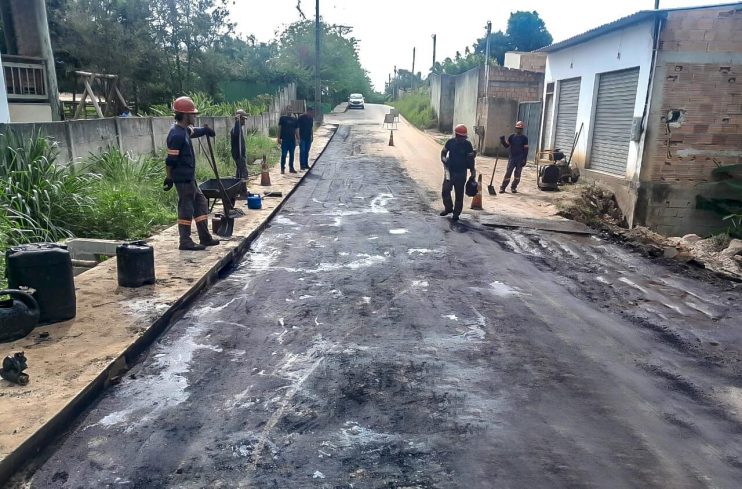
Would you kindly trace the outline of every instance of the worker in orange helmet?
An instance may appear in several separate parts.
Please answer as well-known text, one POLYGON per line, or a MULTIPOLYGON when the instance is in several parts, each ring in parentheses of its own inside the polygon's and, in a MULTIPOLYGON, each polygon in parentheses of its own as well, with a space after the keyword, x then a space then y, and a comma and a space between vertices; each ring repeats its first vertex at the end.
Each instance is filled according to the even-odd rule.
POLYGON ((504 147, 510 150, 509 160, 506 174, 500 188, 500 193, 504 193, 511 179, 513 172, 516 173, 511 186, 511 193, 517 193, 517 187, 520 181, 523 167, 525 166, 529 149, 529 143, 528 138, 524 133, 525 126, 522 121, 518 121, 515 126, 515 133, 510 135, 506 140, 505 136, 501 136, 500 140, 504 147))
POLYGON ((441 152, 441 160, 445 169, 445 175, 442 190, 444 209, 440 214, 442 217, 452 213, 452 220, 458 220, 463 208, 463 203, 467 178, 467 170, 471 172, 470 180, 476 178, 475 161, 476 152, 468 138, 468 131, 466 125, 460 124, 455 127, 454 138, 448 140, 441 152), (455 204, 451 199, 451 190, 455 190, 455 204))
POLYGON ((215 132, 205 124, 202 128, 194 127, 198 111, 192 99, 188 97, 180 97, 174 101, 172 108, 175 114, 175 123, 171 128, 167 137, 166 177, 163 188, 166 192, 175 186, 178 196, 178 216, 179 250, 199 251, 204 250, 209 246, 219 245, 219 241, 213 238, 208 229, 208 202, 196 183, 196 166, 195 153, 192 142, 192 138, 197 138, 207 135, 211 137, 215 136, 215 132), (191 238, 191 221, 195 221, 200 243, 195 243, 191 238))

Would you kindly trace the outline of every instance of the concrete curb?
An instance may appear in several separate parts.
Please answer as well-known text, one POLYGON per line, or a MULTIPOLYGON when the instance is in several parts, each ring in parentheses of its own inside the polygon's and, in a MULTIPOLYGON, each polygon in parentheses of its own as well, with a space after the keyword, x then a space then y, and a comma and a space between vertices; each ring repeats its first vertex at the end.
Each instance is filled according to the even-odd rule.
POLYGON ((95 379, 91 382, 61 410, 0 461, 0 485, 7 483, 11 477, 21 469, 28 466, 30 461, 66 430, 79 414, 83 410, 99 397, 111 383, 111 379, 125 371, 136 362, 136 358, 150 346, 170 325, 174 317, 187 306, 203 291, 218 280, 221 272, 238 261, 245 255, 253 241, 264 231, 271 221, 310 173, 336 135, 338 126, 327 124, 332 128, 332 132, 325 145, 317 155, 309 170, 305 172, 279 204, 266 215, 258 226, 242 239, 241 243, 220 259, 184 294, 166 311, 157 319, 119 355, 111 360, 95 379))
POLYGON ((348 111, 348 104, 347 102, 343 102, 339 104, 332 110, 332 113, 344 113, 348 111))

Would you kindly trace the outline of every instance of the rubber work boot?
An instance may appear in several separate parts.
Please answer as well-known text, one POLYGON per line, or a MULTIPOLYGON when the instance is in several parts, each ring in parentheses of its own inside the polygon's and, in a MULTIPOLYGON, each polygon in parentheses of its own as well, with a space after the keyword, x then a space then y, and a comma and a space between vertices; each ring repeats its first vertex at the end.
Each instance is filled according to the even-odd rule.
POLYGON ((208 221, 204 221, 200 222, 196 225, 198 231, 199 239, 200 244, 207 247, 219 245, 221 241, 214 239, 208 230, 208 221))
POLYGON ((454 222, 459 220, 459 215, 455 214, 454 214, 451 219, 453 222, 454 220, 454 222))
POLYGON ((500 193, 505 193, 506 191, 506 187, 501 187, 500 189, 500 193))
POLYGON ((180 241, 179 250, 186 251, 200 251, 205 250, 205 246, 200 244, 196 244, 191 238, 191 226, 189 225, 179 224, 178 226, 180 241))
POLYGON ((511 188, 511 193, 516 194, 518 193, 517 189, 513 188, 511 188))
POLYGON ((446 216, 452 213, 454 211, 450 210, 444 210, 438 215, 442 216, 446 216))

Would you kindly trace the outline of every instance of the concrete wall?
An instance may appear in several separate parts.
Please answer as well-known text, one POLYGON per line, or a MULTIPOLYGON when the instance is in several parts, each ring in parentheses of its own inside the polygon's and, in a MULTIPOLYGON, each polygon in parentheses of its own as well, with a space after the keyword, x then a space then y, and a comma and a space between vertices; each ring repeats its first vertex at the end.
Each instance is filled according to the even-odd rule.
POLYGON ((478 109, 477 109, 480 91, 480 84, 479 67, 457 76, 455 82, 455 96, 453 118, 453 125, 465 124, 473 134, 473 127, 479 124, 478 109))
POLYGON ((431 104, 437 116, 437 129, 442 132, 447 133, 451 132, 453 128, 455 97, 455 81, 456 77, 449 75, 441 74, 443 75, 431 75, 430 79, 431 87, 431 104))
MULTIPOLYGON (((122 118, 87 119, 58 122, 7 123, 0 125, 0 133, 11 130, 28 137, 38 132, 55 140, 60 148, 60 162, 69 163, 115 146, 135 154, 153 154, 165 148, 167 135, 174 121, 171 117, 130 117, 122 118)), ((268 112, 247 118, 245 126, 248 131, 254 131, 268 136, 270 127, 276 127, 282 108, 289 106, 296 97, 296 87, 292 84, 278 92, 268 112)), ((235 120, 231 117, 198 117, 197 125, 207 124, 215 130, 218 138, 227 138, 235 120)))
POLYGON ((680 235, 692 232, 704 235, 720 231, 728 226, 718 214, 697 208, 697 197, 742 200, 742 195, 736 195, 724 186, 714 183, 711 172, 716 166, 742 163, 742 13, 739 8, 728 7, 697 10, 669 12, 661 33, 661 49, 658 54, 650 108, 646 126, 646 140, 635 221, 665 234, 680 235), (680 113, 680 120, 668 124, 673 112, 680 113))
POLYGON ((499 154, 501 156, 506 156, 507 152, 500 144, 499 137, 503 135, 507 136, 513 132, 513 127, 518 115, 519 102, 511 98, 486 97, 479 100, 479 113, 485 127, 485 135, 481 147, 482 152, 487 155, 499 154))
POLYGON ((7 94, 5 91, 1 92, 6 96, 6 106, 8 111, 9 119, 2 122, 7 122, 11 121, 16 122, 45 122, 53 120, 51 107, 49 104, 41 103, 7 103, 7 94))
MULTIPOLYGON (((653 50, 653 34, 654 22, 649 20, 602 36, 587 42, 548 54, 545 76, 546 83, 556 82, 555 99, 558 101, 559 81, 581 77, 581 84, 577 120, 575 131, 584 123, 584 128, 572 160, 584 168, 589 156, 588 152, 592 136, 592 121, 594 114, 594 103, 597 93, 598 74, 639 67, 640 71, 634 110, 635 117, 643 117, 647 92, 649 84, 653 50)), ((626 179, 633 179, 640 172, 641 154, 643 141, 631 142, 627 164, 626 179)), ((543 147, 552 147, 555 131, 552 130, 552 141, 543 141, 543 147)), ((552 121, 552 129, 558 115, 556 109, 552 121)))

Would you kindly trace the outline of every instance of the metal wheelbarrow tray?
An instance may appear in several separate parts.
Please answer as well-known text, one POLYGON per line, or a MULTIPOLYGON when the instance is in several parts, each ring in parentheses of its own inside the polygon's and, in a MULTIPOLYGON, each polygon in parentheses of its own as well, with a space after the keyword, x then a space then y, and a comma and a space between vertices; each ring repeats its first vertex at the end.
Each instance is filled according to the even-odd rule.
MULTIPOLYGON (((221 182, 226 191, 227 195, 231 201, 231 207, 234 207, 237 197, 245 192, 245 184, 241 179, 233 178, 222 178, 221 182)), ((210 208, 211 210, 215 206, 216 200, 221 199, 221 193, 217 179, 210 179, 200 184, 199 187, 206 198, 212 201, 210 208)))

